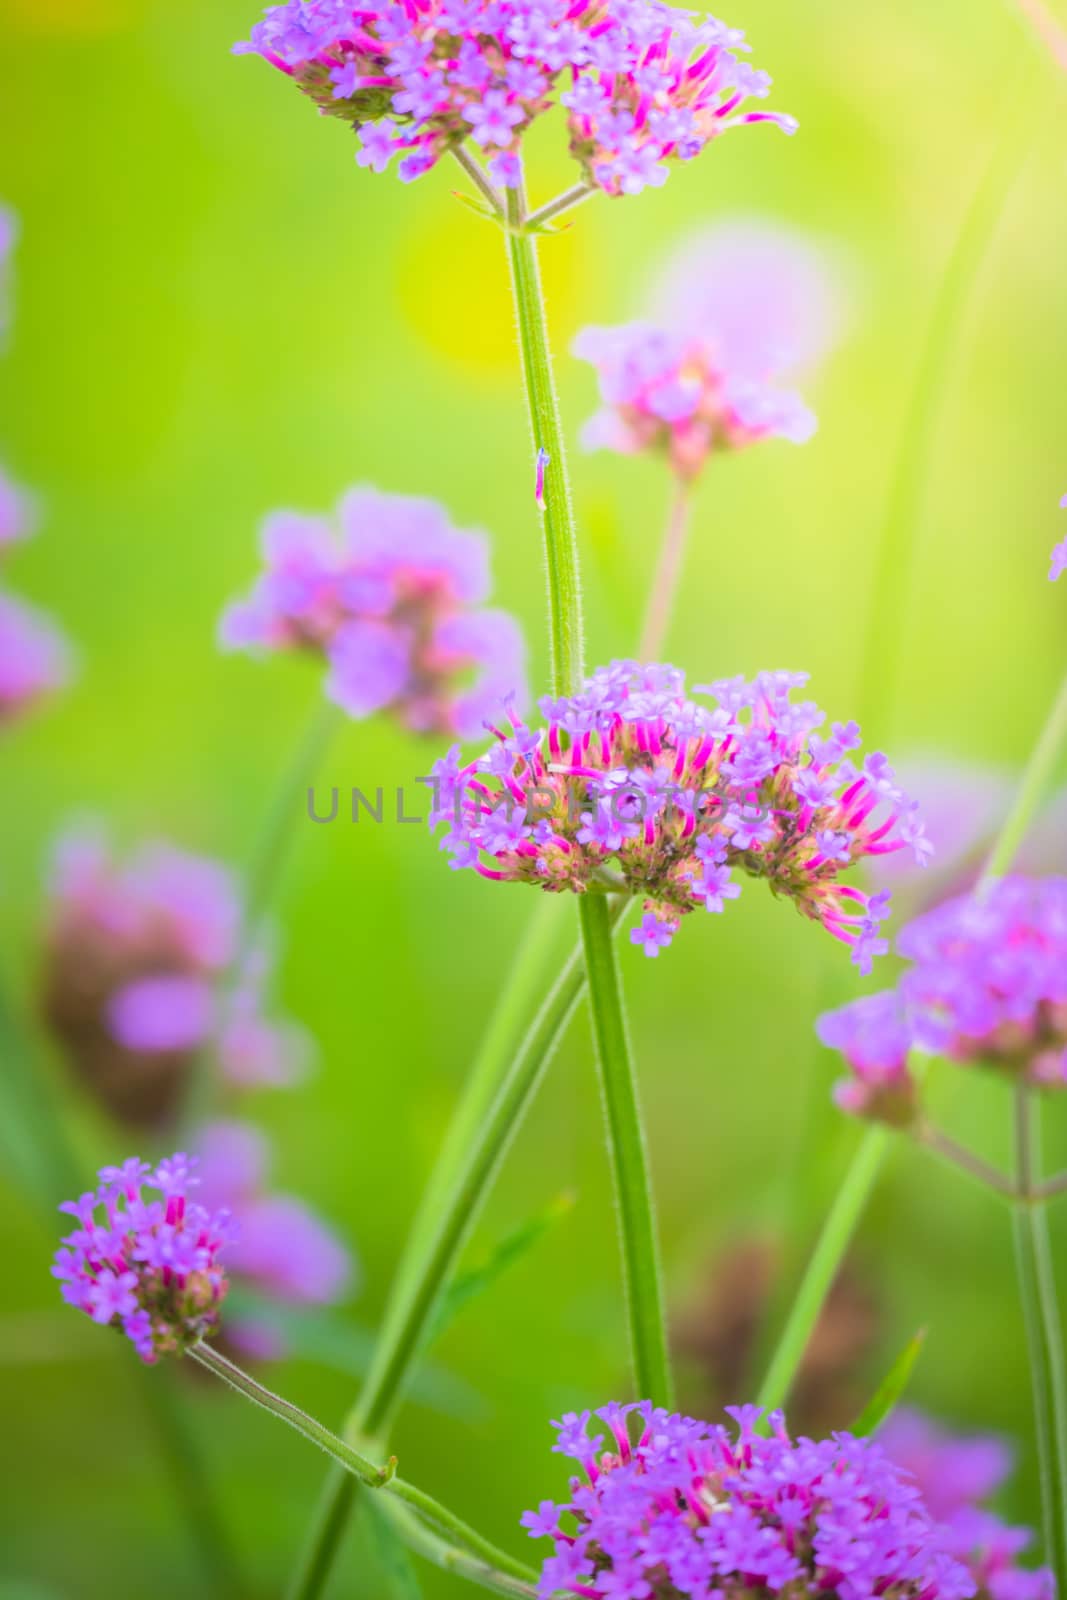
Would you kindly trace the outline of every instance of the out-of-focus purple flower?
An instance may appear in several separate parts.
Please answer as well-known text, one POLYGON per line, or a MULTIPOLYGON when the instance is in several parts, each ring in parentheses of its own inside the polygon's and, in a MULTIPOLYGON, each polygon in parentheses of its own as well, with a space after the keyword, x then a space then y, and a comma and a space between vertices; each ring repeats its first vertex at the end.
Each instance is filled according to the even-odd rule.
POLYGON ((684 674, 673 667, 620 661, 595 673, 576 696, 540 702, 547 729, 530 730, 508 705, 494 730, 497 742, 486 754, 464 765, 457 746, 435 767, 431 825, 448 824, 442 843, 457 868, 472 867, 489 879, 525 882, 549 892, 595 892, 619 888, 644 899, 645 918, 632 937, 651 956, 668 943, 681 918, 701 906, 714 913, 738 893, 732 869, 760 878, 848 946, 863 971, 885 946, 879 930, 888 908, 888 894, 870 896, 838 879, 861 858, 906 846, 925 852, 921 825, 882 756, 869 756, 861 770, 842 756, 859 741, 859 729, 836 724, 829 739, 817 738, 825 716, 812 702, 792 703, 792 693, 807 681, 805 674, 763 673, 752 682, 725 680, 693 691, 714 697, 711 709, 686 698, 684 674))
POLYGON ((174 1114, 197 1053, 210 1045, 226 1078, 238 1085, 289 1082, 307 1052, 297 1031, 266 1019, 264 991, 270 968, 266 950, 254 951, 239 974, 232 972, 238 952, 241 906, 237 885, 224 865, 159 843, 144 846, 125 863, 115 861, 101 833, 80 828, 61 839, 56 849, 45 938, 43 1011, 79 1076, 118 1119, 136 1126, 165 1124, 174 1114))
MULTIPOLYGON (((326 1305, 339 1302, 350 1292, 356 1272, 351 1254, 335 1233, 298 1199, 267 1191, 268 1150, 265 1138, 251 1126, 236 1122, 219 1122, 205 1127, 199 1135, 201 1194, 207 1205, 228 1207, 240 1220, 240 1236, 226 1248, 226 1266, 235 1284, 247 1283, 267 1300, 283 1305, 326 1305)), ((227 1337, 250 1355, 284 1354, 285 1338, 252 1315, 234 1315, 227 1320, 227 1337)))
POLYGON ((6 335, 9 323, 10 271, 10 262, 19 232, 18 220, 14 212, 0 204, 0 339, 6 335))
POLYGON ((609 1405, 596 1412, 597 1433, 589 1437, 590 1413, 563 1417, 555 1450, 574 1459, 580 1471, 569 1480, 570 1499, 557 1507, 548 1501, 521 1519, 532 1537, 552 1539, 555 1551, 543 1564, 539 1593, 547 1598, 561 1591, 591 1600, 650 1600, 662 1593, 702 1600, 713 1594, 732 1600, 757 1592, 833 1593, 846 1600, 891 1593, 901 1600, 967 1600, 977 1589, 965 1566, 938 1547, 936 1525, 908 1477, 876 1442, 841 1433, 822 1441, 790 1438, 780 1413, 772 1414, 770 1438, 753 1431, 762 1413, 755 1405, 729 1409, 733 1429, 670 1414, 647 1403, 609 1405))
MULTIPOLYGON (((772 80, 743 62, 744 35, 711 17, 678 12, 659 0, 425 0, 406 9, 386 4, 359 6, 340 0, 288 0, 270 8, 237 53, 257 53, 293 80, 325 114, 342 118, 361 131, 360 163, 383 171, 393 153, 406 153, 400 177, 419 175, 469 138, 499 161, 517 155, 526 127, 559 100, 566 110, 571 152, 586 180, 610 194, 631 194, 666 180, 669 162, 691 159, 727 128, 767 120, 792 134, 796 121, 779 113, 745 109, 745 101, 765 99, 772 80), (389 132, 381 140, 366 137, 365 125, 387 122, 389 132)), ((510 183, 512 169, 496 167, 497 182, 510 183)))
POLYGON ((153 1170, 135 1158, 100 1171, 101 1187, 59 1207, 77 1220, 78 1227, 63 1239, 51 1269, 65 1301, 101 1323, 123 1329, 143 1361, 151 1365, 164 1355, 181 1353, 215 1332, 228 1284, 219 1256, 235 1233, 227 1211, 211 1212, 187 1197, 197 1180, 190 1174, 196 1162, 179 1153, 153 1170), (158 1190, 158 1199, 145 1194, 145 1188, 158 1190))
POLYGON ((1054 1600, 1056 1582, 1048 1568, 1032 1570, 1020 1566, 1017 1558, 1034 1540, 1028 1528, 1011 1527, 982 1506, 1009 1476, 1013 1465, 1012 1452, 999 1436, 955 1435, 920 1413, 902 1408, 893 1414, 880 1432, 881 1444, 891 1458, 915 1479, 938 1526, 937 1546, 969 1569, 981 1595, 993 1600, 1054 1600))
POLYGON ((715 451, 741 449, 773 435, 804 444, 816 430, 815 418, 797 395, 777 386, 782 377, 826 352, 840 325, 839 286, 829 260, 817 246, 789 230, 764 223, 740 221, 699 233, 672 257, 653 296, 652 319, 618 326, 586 328, 575 341, 574 353, 592 364, 598 375, 603 406, 585 427, 585 445, 630 454, 650 449, 663 450, 678 475, 692 479, 715 451))
POLYGON ((62 688, 69 680, 72 668, 71 654, 66 641, 51 621, 35 609, 4 592, 0 592, 0 726, 13 722, 28 712, 46 696, 62 688))
POLYGON ((33 506, 29 496, 0 468, 0 557, 13 544, 28 537, 33 532, 34 520, 33 506))
POLYGON ((909 1120, 914 1110, 914 1087, 905 1068, 908 1048, 929 1050, 963 1063, 980 1063, 1045 1089, 1067 1089, 1067 878, 1012 875, 996 881, 981 898, 968 894, 945 901, 904 926, 896 946, 910 964, 895 990, 862 999, 819 1019, 818 1030, 823 1042, 842 1051, 856 1078, 837 1091, 838 1102, 848 1111, 897 1123, 909 1120))
POLYGON ((911 1124, 916 1110, 916 1087, 907 1065, 912 1043, 912 1033, 900 998, 894 989, 865 997, 817 1019, 817 1034, 824 1044, 843 1053, 853 1076, 841 1081, 834 1090, 838 1105, 851 1114, 870 1118, 901 1127, 911 1124))
MULTIPOLYGON (((1050 581, 1057 581, 1064 571, 1067 571, 1067 537, 1054 547, 1051 556, 1051 563, 1049 577, 1050 581)), ((1067 494, 1060 501, 1061 508, 1067 508, 1067 494)))
POLYGON ((350 715, 359 719, 388 708, 413 731, 471 734, 480 728, 487 708, 506 694, 525 698, 524 644, 518 624, 506 613, 482 608, 489 589, 488 550, 484 536, 454 528, 438 503, 357 488, 340 503, 340 538, 328 522, 281 512, 267 519, 261 539, 265 566, 248 599, 227 608, 219 629, 223 647, 256 650, 307 649, 325 657, 328 665, 326 693, 350 715))

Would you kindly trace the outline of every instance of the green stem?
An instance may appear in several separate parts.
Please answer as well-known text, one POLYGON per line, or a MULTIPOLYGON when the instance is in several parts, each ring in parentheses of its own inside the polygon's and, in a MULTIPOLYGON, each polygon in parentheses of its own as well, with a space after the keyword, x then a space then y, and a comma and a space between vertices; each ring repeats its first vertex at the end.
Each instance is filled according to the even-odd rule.
POLYGON ((1057 759, 1067 738, 1067 677, 1065 677, 1042 731, 1026 766, 1014 804, 992 849, 983 873, 980 887, 985 888, 1009 870, 1049 785, 1057 759))
POLYGON ((178 1374, 167 1368, 162 1371, 145 1371, 139 1374, 146 1404, 173 1487, 176 1498, 181 1505, 199 1560, 206 1593, 235 1597, 246 1592, 226 1527, 205 1474, 197 1440, 189 1426, 176 1385, 178 1374))
MULTIPOLYGON (((387 1429, 423 1347, 441 1297, 499 1165, 582 994, 586 978, 579 949, 572 952, 532 1022, 491 1103, 466 1131, 469 1137, 451 1176, 439 1181, 440 1197, 436 1229, 395 1290, 395 1299, 361 1395, 346 1424, 345 1435, 375 1438, 387 1429)), ((327 1486, 319 1514, 290 1591, 291 1600, 310 1600, 319 1595, 335 1560, 351 1509, 354 1487, 351 1479, 335 1472, 327 1486)), ((624 902, 612 908, 612 917, 620 919, 626 906, 624 902)))
POLYGON ((1067 1578, 1067 1388, 1062 1335, 1049 1240, 1046 1207, 1034 1199, 1039 1177, 1037 1103, 1034 1091, 1020 1083, 1015 1092, 1016 1163, 1019 1198, 1014 1210, 1014 1239, 1019 1286, 1027 1340, 1034 1402, 1046 1560, 1055 1573, 1057 1592, 1063 1593, 1067 1578))
POLYGON ((887 736, 900 676, 900 666, 907 637, 906 614, 931 463, 938 443, 939 424, 962 328, 975 287, 1031 133, 1032 106, 1026 86, 1034 75, 1032 62, 1026 58, 1001 101, 1001 117, 992 119, 994 127, 1008 127, 998 140, 965 213, 932 307, 899 442, 870 594, 867 638, 877 646, 866 651, 858 704, 864 725, 870 724, 880 741, 887 736))
POLYGON ((538 1591, 535 1586, 536 1576, 531 1573, 528 1581, 509 1575, 490 1566, 444 1540, 403 1507, 390 1505, 387 1511, 405 1544, 432 1563, 447 1572, 452 1572, 492 1592, 522 1600, 536 1600, 538 1591))
POLYGON ((832 1287, 880 1169, 889 1140, 889 1131, 882 1128, 867 1129, 831 1208, 805 1272, 757 1399, 759 1404, 769 1410, 781 1408, 786 1401, 826 1299, 832 1287))
MULTIPOLYGON (((317 704, 290 759, 271 794, 269 804, 254 837, 245 875, 245 894, 234 959, 219 985, 218 1000, 224 1012, 243 976, 250 956, 262 934, 264 917, 272 901, 294 840, 296 818, 303 814, 300 805, 301 794, 313 779, 343 719, 343 713, 332 703, 317 704)), ((210 1043, 202 1050, 188 1081, 181 1119, 183 1135, 187 1137, 209 1116, 218 1088, 218 1075, 210 1043)))
POLYGON ((537 231, 550 221, 583 203, 597 192, 596 187, 580 182, 528 215, 526 219, 526 228, 532 232, 537 231))
POLYGON ((575 693, 584 676, 582 611, 577 544, 564 448, 564 439, 553 376, 535 239, 526 230, 525 189, 520 185, 507 191, 507 243, 524 376, 535 455, 542 448, 548 456, 544 479, 544 506, 541 515, 547 581, 552 694, 559 695, 575 693))
MULTIPOLYGON (((899 443, 888 507, 876 558, 858 703, 864 724, 885 733, 898 687, 909 588, 912 577, 920 519, 939 421, 965 316, 1010 188, 1021 167, 1024 147, 1030 136, 1030 102, 1025 90, 1033 65, 1025 62, 1002 99, 1003 113, 995 125, 1009 128, 999 139, 962 221, 931 312, 899 443)), ((765 1405, 778 1406, 786 1400, 825 1299, 839 1271, 880 1170, 888 1134, 881 1128, 866 1133, 826 1220, 769 1367, 760 1397, 765 1405)))
POLYGON ((500 195, 479 163, 464 146, 453 146, 451 152, 457 162, 465 173, 471 180, 498 219, 503 219, 504 210, 500 195))
POLYGON ((682 570, 690 520, 692 497, 691 485, 685 480, 675 480, 667 522, 641 636, 639 659, 645 663, 658 660, 674 607, 682 570))
POLYGON ((442 1504, 412 1484, 396 1476, 396 1458, 379 1467, 295 1405, 265 1387, 207 1343, 199 1343, 188 1354, 232 1388, 285 1423, 328 1454, 347 1473, 368 1488, 380 1490, 408 1506, 426 1522, 495 1568, 525 1580, 537 1578, 530 1568, 501 1551, 442 1504))
POLYGON ((645 1140, 639 1106, 636 1076, 630 1048, 617 956, 612 936, 608 903, 600 896, 586 895, 578 902, 592 1017, 607 1125, 619 1225, 634 1377, 638 1397, 671 1409, 673 1389, 668 1355, 662 1277, 645 1140))

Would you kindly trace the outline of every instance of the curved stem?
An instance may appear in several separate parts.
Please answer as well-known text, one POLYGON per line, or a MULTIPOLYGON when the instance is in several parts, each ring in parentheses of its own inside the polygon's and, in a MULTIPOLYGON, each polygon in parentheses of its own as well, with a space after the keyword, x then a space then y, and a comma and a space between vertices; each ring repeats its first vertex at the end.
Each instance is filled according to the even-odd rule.
POLYGON ((673 1390, 668 1356, 662 1278, 650 1177, 635 1074, 628 1035, 617 955, 612 937, 608 903, 598 896, 582 896, 579 907, 594 1036, 596 1043, 618 1214, 632 1358, 637 1397, 671 1409, 673 1390))
POLYGON ((344 1471, 369 1488, 383 1491, 408 1506, 424 1520, 499 1570, 526 1580, 537 1578, 532 1570, 495 1546, 439 1502, 415 1486, 396 1476, 396 1457, 379 1467, 298 1407, 264 1386, 209 1345, 203 1342, 190 1349, 189 1355, 223 1381, 257 1405, 283 1421, 333 1458, 344 1471))
POLYGON ((926 1123, 915 1130, 916 1141, 956 1169, 982 1185, 1000 1195, 1015 1200, 1017 1192, 1015 1184, 990 1164, 940 1130, 926 1123))
POLYGON ((1067 1392, 1061 1324, 1054 1280, 1045 1206, 1034 1201, 1039 1175, 1037 1104, 1035 1092, 1020 1083, 1015 1094, 1016 1165, 1019 1199, 1014 1211, 1014 1239, 1018 1277, 1029 1355, 1034 1401, 1046 1559, 1055 1573, 1057 1591, 1062 1593, 1067 1582, 1067 1392))
POLYGON ((538 1591, 534 1584, 534 1574, 528 1582, 497 1570, 442 1539, 416 1517, 398 1505, 389 1505, 388 1513, 405 1544, 442 1570, 452 1572, 492 1592, 525 1600, 537 1600, 538 1591))
POLYGON ((544 507, 541 519, 547 580, 552 693, 558 696, 576 692, 584 676, 582 612, 577 545, 559 409, 553 376, 535 239, 526 230, 525 189, 521 186, 507 191, 507 245, 535 457, 540 449, 547 453, 544 480, 544 507))
POLYGON ((675 602, 683 564, 691 513, 692 495, 690 483, 678 478, 675 483, 659 558, 642 630, 639 657, 644 663, 658 660, 675 602))

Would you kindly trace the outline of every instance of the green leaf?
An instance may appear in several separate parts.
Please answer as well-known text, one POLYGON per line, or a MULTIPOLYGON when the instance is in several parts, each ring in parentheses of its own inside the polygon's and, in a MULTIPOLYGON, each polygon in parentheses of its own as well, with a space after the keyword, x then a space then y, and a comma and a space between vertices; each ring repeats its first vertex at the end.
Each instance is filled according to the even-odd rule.
POLYGON ((546 1208, 506 1235, 496 1244, 489 1257, 482 1265, 456 1276, 446 1290, 428 1332, 428 1343, 438 1337, 472 1301, 485 1292, 508 1270, 532 1250, 545 1234, 571 1212, 575 1203, 575 1195, 565 1192, 556 1197, 546 1208))
MULTIPOLYGON (((265 1298, 242 1286, 232 1285, 227 1296, 226 1309, 229 1316, 251 1319, 278 1335, 293 1355, 362 1381, 370 1366, 375 1341, 372 1332, 343 1314, 319 1308, 284 1306, 265 1298)), ((484 1399, 461 1379, 439 1367, 424 1363, 413 1378, 410 1398, 446 1416, 465 1421, 485 1419, 488 1411, 484 1399)))
POLYGON ((873 1435, 890 1416, 904 1393, 926 1338, 926 1328, 917 1331, 898 1356, 888 1374, 860 1416, 852 1426, 851 1432, 860 1437, 873 1435))
MULTIPOLYGON (((422 1589, 409 1553, 389 1512, 389 1507, 371 1494, 362 1497, 361 1516, 365 1513, 367 1533, 365 1544, 370 1563, 373 1567, 373 1583, 362 1583, 361 1593, 373 1594, 376 1600, 422 1600, 422 1589)), ((360 1573, 364 1580, 369 1576, 364 1569, 360 1573)))

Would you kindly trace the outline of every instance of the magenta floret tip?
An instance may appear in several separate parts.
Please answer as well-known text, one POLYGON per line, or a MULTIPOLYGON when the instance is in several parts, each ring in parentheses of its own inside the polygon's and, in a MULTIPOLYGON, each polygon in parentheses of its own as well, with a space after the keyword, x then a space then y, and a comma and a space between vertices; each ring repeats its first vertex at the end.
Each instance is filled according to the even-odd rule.
POLYGON ((181 1153, 162 1161, 154 1171, 137 1157, 99 1171, 100 1187, 59 1208, 76 1219, 78 1227, 63 1239, 52 1268, 64 1300, 100 1324, 118 1328, 130 1339, 142 1360, 151 1364, 167 1354, 180 1354, 216 1331, 228 1281, 219 1256, 235 1231, 227 1211, 211 1212, 188 1197, 195 1183, 193 1159, 181 1153))
POLYGON ((469 140, 490 162, 494 181, 509 187, 519 183, 518 153, 525 128, 558 101, 566 110, 570 152, 587 182, 614 196, 664 184, 672 161, 691 159, 729 127, 767 120, 792 134, 796 119, 776 112, 744 110, 746 102, 766 98, 772 80, 743 61, 744 35, 712 17, 677 11, 657 0, 412 0, 410 4, 356 6, 345 0, 290 0, 268 9, 238 53, 256 52, 294 81, 325 113, 350 121, 359 131, 358 162, 380 173, 399 155, 399 176, 407 182, 432 168, 449 150, 469 140))
POLYGON ((793 703, 793 693, 807 681, 805 674, 763 673, 750 683, 738 678, 693 689, 714 699, 710 708, 686 697, 684 673, 670 666, 621 661, 594 673, 577 695, 540 702, 547 727, 532 730, 510 708, 492 729, 496 741, 484 755, 465 763, 456 746, 434 768, 431 826, 446 825, 441 844, 455 869, 472 868, 490 879, 524 882, 549 892, 626 892, 644 900, 644 913, 630 940, 652 957, 669 944, 682 918, 700 907, 717 914, 741 892, 735 873, 762 879, 846 945, 863 973, 889 947, 881 928, 890 908, 887 892, 870 895, 838 881, 842 872, 862 859, 909 846, 922 861, 930 850, 914 805, 898 787, 884 755, 872 754, 858 767, 849 757, 861 741, 857 725, 837 723, 821 737, 824 715, 812 702, 793 703))

